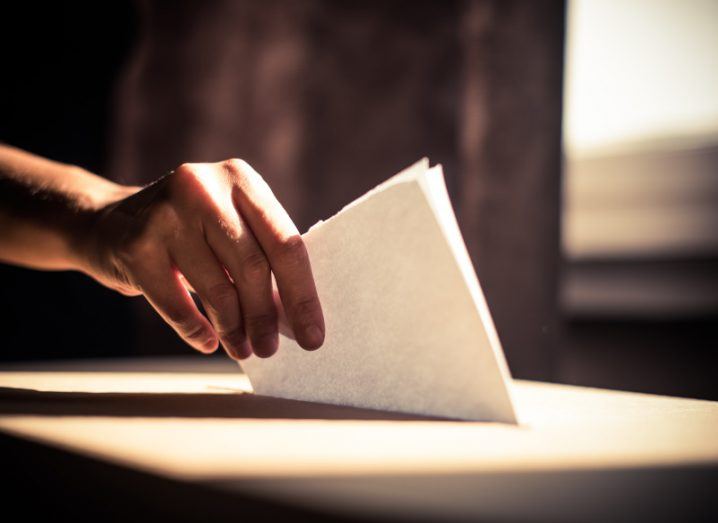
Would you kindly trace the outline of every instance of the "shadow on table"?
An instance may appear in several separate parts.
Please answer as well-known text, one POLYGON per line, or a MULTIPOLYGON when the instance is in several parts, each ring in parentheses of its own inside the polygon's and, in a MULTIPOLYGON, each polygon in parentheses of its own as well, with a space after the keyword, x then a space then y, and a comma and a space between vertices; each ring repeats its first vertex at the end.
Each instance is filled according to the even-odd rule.
POLYGON ((443 418, 399 413, 275 398, 247 393, 98 393, 43 391, 18 388, 0 387, 0 415, 89 416, 132 417, 232 418, 351 420, 382 420, 405 421, 431 420, 454 421, 443 418))

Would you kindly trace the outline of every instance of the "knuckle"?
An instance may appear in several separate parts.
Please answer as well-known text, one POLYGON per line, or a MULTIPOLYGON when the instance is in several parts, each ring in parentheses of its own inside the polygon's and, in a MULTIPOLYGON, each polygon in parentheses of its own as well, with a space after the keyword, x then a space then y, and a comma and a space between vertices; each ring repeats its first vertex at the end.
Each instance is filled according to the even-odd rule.
POLYGON ((221 339, 226 341, 235 346, 240 344, 246 340, 246 334, 243 329, 241 325, 238 325, 230 328, 220 329, 217 330, 217 333, 221 339))
POLYGON ((233 285, 227 281, 211 285, 207 290, 205 294, 208 305, 218 312, 229 311, 234 308, 236 310, 238 303, 238 299, 236 291, 233 285))
POLYGON ((226 160, 221 163, 223 169, 229 174, 235 176, 239 176, 244 175, 251 170, 248 163, 242 159, 236 158, 231 158, 226 160))
POLYGON ((200 164, 183 163, 172 173, 170 180, 170 194, 174 196, 187 196, 196 194, 198 188, 202 187, 203 181, 203 170, 200 164))
POLYGON ((257 250, 246 256, 242 262, 241 267, 241 276, 245 282, 250 282, 263 280, 269 277, 270 273, 270 265, 263 252, 257 250))
POLYGON ((230 180, 232 180, 238 187, 245 189, 249 186, 264 187, 266 183, 260 174, 252 168, 250 164, 244 160, 236 158, 232 158, 221 162, 222 169, 227 173, 230 180))
POLYGON ((193 321, 185 321, 177 325, 178 329, 187 340, 201 342, 205 341, 208 336, 208 333, 204 326, 193 321))
POLYGON ((255 336, 261 336, 265 334, 274 333, 277 329, 277 313, 268 312, 267 313, 253 314, 248 315, 245 319, 245 324, 248 331, 255 336))
POLYGON ((170 322, 180 334, 189 339, 199 339, 206 335, 205 328, 190 315, 179 309, 168 308, 164 312, 170 322))
POLYGON ((172 175, 175 178, 191 177, 196 175, 196 168, 195 164, 189 163, 183 163, 173 170, 172 175))
POLYGON ((275 253, 279 263, 288 266, 296 266, 304 264, 308 261, 308 256, 305 245, 300 235, 296 234, 288 237, 279 242, 275 253))

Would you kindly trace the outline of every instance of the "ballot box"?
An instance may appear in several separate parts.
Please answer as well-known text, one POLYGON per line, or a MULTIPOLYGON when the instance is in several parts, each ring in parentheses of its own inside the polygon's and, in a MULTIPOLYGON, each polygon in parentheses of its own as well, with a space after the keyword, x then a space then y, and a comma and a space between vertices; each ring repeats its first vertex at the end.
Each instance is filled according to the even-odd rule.
POLYGON ((187 519, 237 520, 241 515, 263 517, 285 516, 298 520, 441 520, 582 521, 677 519, 718 516, 718 403, 714 402, 524 381, 510 382, 520 423, 472 422, 271 398, 253 394, 247 379, 233 362, 210 358, 185 358, 43 363, 5 365, 0 373, 0 428, 5 475, 13 483, 5 492, 7 504, 18 503, 30 514, 39 510, 116 518, 141 515, 187 519))

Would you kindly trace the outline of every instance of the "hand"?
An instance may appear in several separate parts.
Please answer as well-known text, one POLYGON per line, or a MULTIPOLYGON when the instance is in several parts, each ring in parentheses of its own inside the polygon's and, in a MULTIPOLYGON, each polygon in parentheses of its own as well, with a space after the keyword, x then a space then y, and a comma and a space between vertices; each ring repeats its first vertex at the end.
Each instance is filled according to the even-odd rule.
POLYGON ((88 262, 87 272, 102 283, 127 295, 144 295, 161 316, 191 346, 205 354, 215 351, 220 340, 229 355, 236 359, 246 358, 253 353, 263 358, 277 352, 279 323, 304 348, 310 350, 320 347, 324 339, 324 322, 306 248, 297 229, 266 183, 256 171, 244 161, 235 159, 213 164, 184 164, 156 182, 100 210, 85 251, 88 262), (196 291, 210 320, 201 315, 188 290, 196 291), (278 293, 273 289, 273 275, 278 293))

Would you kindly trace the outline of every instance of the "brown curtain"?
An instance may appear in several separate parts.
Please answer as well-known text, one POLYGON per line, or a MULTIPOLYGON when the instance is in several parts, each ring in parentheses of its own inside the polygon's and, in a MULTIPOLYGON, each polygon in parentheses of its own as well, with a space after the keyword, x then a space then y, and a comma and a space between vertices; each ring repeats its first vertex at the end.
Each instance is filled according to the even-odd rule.
MULTIPOLYGON (((261 172, 302 230, 331 214, 390 175, 425 155, 444 165, 454 205, 515 377, 551 378, 557 322, 556 292, 559 218, 561 94, 565 4, 561 2, 527 0, 417 1, 223 0, 211 2, 149 2, 142 4, 143 35, 118 91, 112 177, 125 182, 146 183, 184 161, 215 161, 231 157, 245 158, 261 172)), ((153 345, 171 343, 149 335, 154 322, 142 338, 153 345)))

